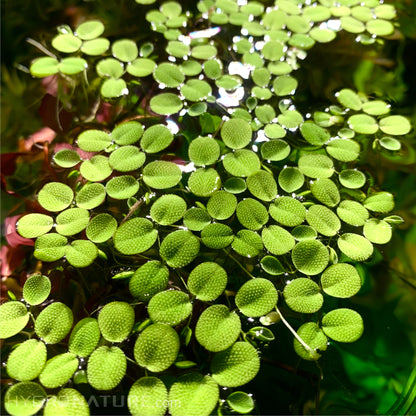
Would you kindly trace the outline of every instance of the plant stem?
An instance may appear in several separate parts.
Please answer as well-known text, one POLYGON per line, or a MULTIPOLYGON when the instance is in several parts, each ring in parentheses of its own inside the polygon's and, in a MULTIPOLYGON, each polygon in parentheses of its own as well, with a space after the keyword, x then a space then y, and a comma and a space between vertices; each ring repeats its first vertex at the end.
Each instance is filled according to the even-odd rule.
POLYGON ((280 318, 287 328, 291 331, 294 336, 305 349, 306 350, 311 354, 312 358, 316 360, 319 358, 319 354, 307 344, 305 342, 296 332, 286 319, 285 319, 283 315, 277 306, 276 305, 276 310, 279 315, 280 318))
POLYGON ((229 257, 235 261, 244 272, 250 276, 250 278, 255 278, 242 264, 224 249, 223 250, 229 257))

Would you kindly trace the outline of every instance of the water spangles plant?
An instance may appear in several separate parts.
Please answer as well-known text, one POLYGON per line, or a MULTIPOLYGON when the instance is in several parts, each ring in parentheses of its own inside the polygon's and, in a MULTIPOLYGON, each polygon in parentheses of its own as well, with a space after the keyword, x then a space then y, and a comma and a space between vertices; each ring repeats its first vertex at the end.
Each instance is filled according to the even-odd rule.
MULTIPOLYGON (((52 290, 48 276, 33 274, 24 285, 22 301, 12 300, 1 305, 1 338, 9 338, 21 333, 30 337, 11 352, 6 365, 9 376, 17 381, 5 394, 5 408, 12 415, 33 415, 45 404, 44 414, 89 414, 85 398, 67 383, 88 382, 95 390, 112 390, 126 381, 127 368, 137 380, 129 387, 128 408, 133 415, 208 415, 215 410, 249 413, 255 406, 252 396, 232 388, 245 385, 259 373, 261 343, 273 341, 275 335, 266 327, 282 320, 294 336, 293 348, 303 360, 318 360, 332 342, 355 342, 363 333, 363 320, 355 310, 338 306, 337 300, 357 295, 363 282, 356 264, 370 259, 379 244, 387 244, 400 217, 386 215, 394 208, 393 195, 378 188, 369 170, 360 170, 362 156, 372 152, 400 151, 400 139, 412 129, 406 117, 390 114, 390 104, 346 88, 336 93, 332 106, 303 113, 296 109, 297 69, 314 43, 328 43, 344 31, 357 35, 357 40, 369 46, 394 31, 395 8, 375 0, 307 3, 286 0, 267 3, 205 0, 197 4, 203 28, 194 31, 194 17, 174 1, 165 2, 158 8, 144 8, 152 29, 158 34, 158 50, 147 41, 139 45, 132 39, 107 40, 101 37, 105 27, 98 21, 83 22, 73 32, 68 26, 60 27, 51 44, 57 55, 36 59, 29 70, 37 78, 56 74, 58 81, 74 89, 89 78, 93 96, 125 107, 124 119, 91 128, 80 119, 81 132, 71 138, 73 147, 55 152, 52 159, 58 179, 43 185, 36 196, 41 210, 20 217, 16 229, 22 237, 35 239, 34 258, 72 270, 110 263, 113 259, 127 269, 113 276, 114 281, 124 282, 129 296, 104 302, 97 313, 80 320, 61 302, 44 303, 52 290), (51 344, 62 343, 68 335, 67 351, 45 360, 51 344), (288 308, 301 322, 296 332, 284 317, 288 308), (242 330, 243 317, 256 318, 264 325, 242 330), (64 386, 56 395, 48 397, 46 390, 64 386), (223 47, 232 32, 232 44, 223 47), (150 96, 143 92, 150 89, 158 91, 150 96), (209 356, 209 370, 202 361, 209 356)), ((142 8, 155 1, 135 0, 142 8)))

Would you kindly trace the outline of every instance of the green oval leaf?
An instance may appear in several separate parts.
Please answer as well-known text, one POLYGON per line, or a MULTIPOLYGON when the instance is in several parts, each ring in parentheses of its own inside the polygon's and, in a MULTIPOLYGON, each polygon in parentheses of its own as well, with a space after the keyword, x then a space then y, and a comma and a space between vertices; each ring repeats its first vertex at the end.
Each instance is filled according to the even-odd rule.
POLYGON ((88 359, 87 370, 88 383, 96 390, 111 390, 117 386, 120 383, 126 372, 127 362, 124 352, 119 348, 114 346, 110 347, 106 346, 101 346, 94 351, 88 359))
POLYGON ((65 255, 66 247, 68 241, 67 238, 56 233, 51 233, 40 236, 36 239, 34 251, 34 256, 38 259, 42 261, 52 262, 60 259, 65 255))
POLYGON ((361 337, 364 329, 362 317, 356 311, 345 308, 339 308, 331 311, 324 316, 322 320, 322 329, 325 334, 326 335, 336 341, 350 343, 355 341, 361 337))
POLYGON ((169 405, 169 413, 173 416, 187 416, 192 415, 205 416, 209 416, 217 405, 219 397, 219 388, 217 383, 209 376, 193 372, 181 375, 171 386, 168 399, 169 405), (182 404, 179 407, 178 403, 182 404))
POLYGON ((227 146, 233 149, 239 149, 243 148, 249 144, 251 140, 252 136, 252 130, 249 124, 245 121, 241 119, 232 119, 225 121, 221 129, 221 137, 225 144, 227 146))
POLYGON ((156 323, 149 326, 141 333, 137 339, 134 348, 134 355, 135 359, 139 365, 153 372, 160 372, 169 368, 175 362, 179 349, 179 337, 176 331, 168 325, 161 323, 156 323))
POLYGON ((46 276, 39 274, 34 274, 26 281, 23 287, 23 297, 28 304, 33 305, 38 305, 44 302, 48 297, 50 293, 51 289, 51 284, 50 279, 46 276))
POLYGON ((112 237, 115 232, 117 228, 117 221, 111 215, 106 213, 102 213, 92 218, 88 225, 86 229, 86 235, 88 239, 95 243, 102 243, 106 241, 112 237))
POLYGON ((340 250, 347 256, 353 260, 358 261, 364 261, 368 259, 373 253, 374 248, 371 242, 364 237, 360 235, 352 233, 345 233, 338 238, 337 243, 340 250))
POLYGON ((327 344, 328 340, 324 333, 319 327, 317 323, 313 322, 307 322, 300 326, 297 332, 299 336, 315 353, 314 355, 309 351, 294 337, 293 345, 295 352, 302 358, 309 361, 315 361, 321 356, 316 350, 325 351, 327 348, 327 344))
POLYGON ((87 317, 82 319, 76 324, 71 333, 68 344, 68 351, 80 357, 86 357, 90 355, 94 350, 97 346, 100 339, 101 335, 97 320, 91 317, 87 317))
POLYGON ((361 279, 355 267, 346 263, 339 263, 330 266, 324 271, 321 277, 321 285, 324 292, 331 296, 339 298, 348 298, 354 296, 361 289, 361 279))
POLYGON ((148 313, 153 322, 157 322, 174 326, 185 320, 192 312, 192 305, 187 294, 176 290, 169 290, 160 292, 153 296, 149 302, 148 307, 148 313))
POLYGON ((383 220, 381 220, 374 218, 372 218, 367 220, 364 224, 363 231, 364 236, 371 242, 377 244, 384 244, 388 243, 391 239, 392 235, 392 229, 389 223, 383 220))
POLYGON ((236 342, 226 350, 218 352, 214 355, 211 365, 212 376, 215 381, 222 386, 231 387, 237 387, 245 384, 252 380, 258 373, 260 366, 260 360, 257 351, 252 345, 247 342, 236 342))
POLYGON ((39 380, 44 387, 49 388, 55 388, 60 386, 66 383, 73 375, 77 369, 79 364, 79 361, 75 354, 69 352, 57 355, 47 361, 46 364, 39 377, 39 380))
POLYGON ((148 261, 136 270, 129 282, 129 289, 133 297, 138 298, 139 301, 147 301, 157 293, 165 289, 166 289, 169 279, 169 270, 159 261, 153 260, 155 261, 148 261))
POLYGON ((295 245, 295 241, 292 235, 285 229, 279 226, 275 225, 271 225, 268 227, 263 228, 261 236, 265 247, 270 253, 277 255, 282 255, 288 253, 295 245))
POLYGON ((294 311, 304 313, 313 313, 318 311, 323 306, 323 296, 318 285, 313 280, 306 278, 297 278, 286 284, 283 292, 284 298, 288 306, 294 311))
POLYGON ((177 185, 180 181, 182 177, 182 173, 179 167, 175 163, 164 161, 159 160, 148 163, 143 170, 143 179, 146 184, 152 188, 159 189, 164 189, 171 188, 177 185))
POLYGON ((163 382, 155 377, 147 376, 139 379, 131 386, 127 399, 128 407, 132 415, 162 416, 166 413, 168 400, 168 392, 163 382))
POLYGON ((266 208, 258 201, 252 198, 248 198, 239 202, 236 209, 236 214, 239 222, 245 227, 251 230, 257 230, 263 227, 267 222, 269 218, 266 208))
POLYGON ((6 411, 12 416, 30 416, 36 414, 42 407, 47 399, 47 395, 43 388, 37 383, 29 381, 25 382, 20 382, 9 387, 4 397, 4 406, 6 411))
POLYGON ((196 325, 195 334, 197 341, 205 348, 210 351, 216 352, 224 350, 231 346, 237 339, 240 333, 241 327, 240 319, 236 313, 232 312, 224 305, 213 305, 206 309, 200 316, 196 325))
POLYGON ((19 234, 23 237, 28 238, 35 238, 45 234, 51 230, 54 224, 53 218, 44 214, 40 214, 34 213, 25 215, 18 220, 17 226, 17 230, 19 234))
POLYGON ((307 275, 317 275, 323 271, 329 262, 329 253, 327 248, 324 244, 317 240, 307 240, 298 242, 292 251, 292 261, 297 270, 307 275))
POLYGON ((189 291, 202 301, 212 301, 219 297, 226 287, 227 281, 227 273, 221 266, 214 262, 204 262, 194 268, 189 275, 187 283, 189 291))
POLYGON ((82 394, 76 390, 71 388, 64 388, 59 391, 57 396, 53 396, 49 397, 44 409, 44 416, 61 416, 65 414, 73 414, 79 416, 90 416, 90 411, 89 406, 86 400, 82 394))
POLYGON ((120 225, 116 232, 114 234, 113 238, 116 249, 122 253, 128 255, 141 253, 151 248, 157 239, 158 231, 153 228, 152 222, 144 218, 133 218, 120 225))
POLYGON ((99 328, 103 336, 108 341, 113 342, 122 342, 130 333, 133 327, 135 318, 134 308, 125 302, 114 301, 107 304, 102 308, 98 316, 98 322, 99 328))
POLYGON ((264 315, 271 311, 276 305, 278 297, 277 291, 272 282, 263 278, 255 278, 243 284, 238 291, 235 299, 236 305, 243 314, 250 317, 259 317, 264 315))
POLYGON ((152 97, 150 101, 150 107, 152 111, 158 114, 163 115, 170 115, 174 114, 178 112, 182 109, 183 105, 182 101, 176 94, 170 93, 162 93, 152 97))
POLYGON ((50 182, 42 187, 38 195, 38 200, 41 206, 45 209, 49 211, 56 212, 62 211, 70 205, 73 199, 74 194, 71 188, 67 185, 57 182, 50 182))
POLYGON ((85 209, 81 208, 71 208, 61 212, 56 218, 56 231, 60 234, 66 236, 71 236, 79 233, 86 228, 88 224, 90 216, 89 211, 85 209))
POLYGON ((276 199, 270 204, 269 209, 270 216, 276 221, 281 224, 285 226, 293 227, 299 225, 304 221, 306 214, 306 209, 299 200, 297 200, 291 197, 283 196, 276 199))
POLYGON ((36 319, 34 328, 37 335, 47 344, 56 344, 66 337, 72 327, 73 319, 73 315, 71 309, 61 302, 54 302, 41 311, 36 319))
POLYGON ((17 348, 13 349, 7 360, 7 373, 12 378, 21 381, 29 381, 38 377, 42 370, 46 362, 47 354, 47 350, 45 344, 41 341, 30 339, 17 346, 17 348))
POLYGON ((173 141, 174 137, 171 131, 164 125, 160 124, 156 124, 146 129, 141 140, 141 146, 143 150, 147 153, 157 153, 167 148, 173 141))
POLYGON ((95 244, 90 241, 86 240, 74 240, 70 245, 66 246, 65 255, 67 260, 72 266, 80 268, 86 267, 92 264, 96 258, 98 254, 98 250, 95 244))

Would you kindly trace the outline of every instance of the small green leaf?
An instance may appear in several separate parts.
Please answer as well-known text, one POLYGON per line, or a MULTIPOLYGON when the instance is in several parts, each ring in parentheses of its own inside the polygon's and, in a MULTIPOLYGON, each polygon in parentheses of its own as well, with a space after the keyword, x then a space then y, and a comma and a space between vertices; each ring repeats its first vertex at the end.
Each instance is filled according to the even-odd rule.
POLYGON ((292 261, 297 270, 307 275, 317 275, 323 271, 329 262, 329 253, 327 248, 324 244, 317 240, 306 240, 298 242, 292 251, 292 261))
POLYGON ((249 413, 253 410, 255 405, 253 400, 252 395, 240 391, 236 391, 228 395, 227 399, 227 403, 232 410, 240 414, 245 414, 249 413))
POLYGON ((111 153, 109 159, 109 163, 112 169, 122 172, 127 172, 136 170, 140 168, 144 163, 146 159, 146 156, 144 152, 141 152, 139 148, 135 146, 130 145, 120 147, 111 153))
POLYGON ((359 313, 353 310, 345 308, 339 308, 331 311, 324 316, 322 320, 322 329, 325 334, 326 335, 336 341, 350 343, 355 341, 361 337, 364 329, 363 320, 359 313))
POLYGON ((68 168, 69 168, 76 166, 79 162, 80 164, 81 160, 80 155, 74 150, 68 149, 64 149, 59 151, 54 155, 53 159, 56 164, 61 167, 68 168))
POLYGON ((103 203, 105 199, 106 195, 105 189, 103 185, 99 183, 88 183, 81 188, 76 195, 75 199, 76 203, 79 208, 88 209, 92 209, 97 207, 103 203))
POLYGON ((270 253, 277 255, 282 255, 287 253, 291 251, 295 245, 295 241, 292 235, 285 229, 279 226, 275 225, 271 225, 263 228, 261 236, 265 247, 270 253))
POLYGON ((340 194, 337 185, 331 180, 327 178, 321 178, 311 184, 310 188, 314 197, 321 202, 329 207, 335 207, 340 201, 340 194))
POLYGON ((130 62, 135 60, 138 56, 138 49, 135 42, 131 40, 127 39, 121 39, 123 40, 118 40, 113 43, 111 48, 113 56, 123 62, 130 62))
POLYGON ((200 316, 196 325, 195 334, 197 341, 205 348, 210 351, 216 352, 224 350, 230 347, 237 339, 240 333, 241 327, 240 319, 236 313, 231 311, 224 305, 213 305, 206 309, 200 316))
POLYGON ((103 23, 101 21, 95 20, 91 20, 81 23, 76 29, 76 34, 80 39, 85 40, 89 40, 94 39, 98 37, 103 33, 105 28, 103 23))
POLYGON ((73 315, 71 309, 61 302, 54 302, 41 311, 39 315, 37 316, 34 329, 38 337, 48 344, 56 344, 66 337, 72 327, 73 319, 73 315))
POLYGON ((154 69, 153 75, 156 81, 165 86, 171 88, 177 87, 183 83, 185 79, 185 76, 179 66, 172 63, 161 63, 154 69))
POLYGON ((375 218, 371 218, 366 221, 363 228, 363 233, 366 238, 371 242, 377 244, 384 244, 388 243, 391 239, 392 235, 392 229, 389 223, 383 220, 380 220, 375 218))
POLYGON ((150 101, 150 107, 152 111, 158 114, 163 115, 171 115, 177 113, 182 109, 183 105, 182 101, 176 94, 170 93, 162 93, 152 97, 150 101))
POLYGON ((183 85, 180 90, 185 99, 193 102, 205 100, 212 92, 211 86, 205 81, 197 79, 190 79, 183 85))
POLYGON ((247 177, 247 186, 252 195, 261 200, 266 201, 270 201, 276 198, 277 194, 277 185, 273 175, 268 172, 263 170, 258 171, 253 173, 247 177))
POLYGON ((394 207, 394 203, 393 194, 386 192, 378 192, 371 195, 365 199, 364 203, 364 207, 371 211, 375 212, 386 213, 390 212, 394 207))
POLYGON ((192 231, 201 231, 207 225, 211 222, 211 218, 206 209, 194 207, 185 212, 183 220, 185 227, 192 231))
POLYGON ((43 406, 47 399, 47 395, 43 388, 37 383, 29 381, 25 382, 20 382, 9 387, 4 397, 4 406, 6 411, 12 416, 30 416, 36 414, 43 406))
POLYGON ((42 57, 34 60, 30 67, 30 73, 36 77, 41 78, 53 75, 59 72, 58 66, 59 62, 55 58, 49 57, 42 57))
POLYGON ((218 403, 219 395, 219 388, 217 383, 209 376, 193 372, 179 376, 177 380, 173 383, 170 389, 168 398, 169 408, 169 413, 173 416, 188 416, 192 415, 205 416, 210 416, 218 403), (182 404, 179 407, 178 403, 182 404))
POLYGON ((285 226, 293 227, 299 225, 304 221, 306 214, 306 209, 299 200, 297 200, 291 197, 283 196, 276 199, 270 204, 269 209, 270 216, 276 221, 281 224, 285 226))
POLYGON ((92 182, 101 182, 112 174, 112 169, 110 165, 107 157, 102 155, 98 155, 91 157, 91 159, 83 161, 80 167, 80 171, 83 177, 88 180, 92 182))
POLYGON ((60 259, 65 255, 66 247, 68 241, 67 238, 56 233, 49 233, 51 234, 46 234, 37 238, 35 243, 34 252, 34 256, 38 259, 42 261, 52 262, 60 259))
POLYGON ((99 152, 107 148, 111 144, 112 140, 111 136, 107 133, 100 130, 93 129, 91 130, 87 130, 83 132, 78 136, 77 141, 78 146, 83 150, 89 152, 99 152))
POLYGON ((148 305, 148 313, 153 322, 157 322, 173 326, 175 326, 186 319, 192 313, 192 305, 187 294, 183 292, 175 290, 167 290, 158 293, 151 298, 148 305))
POLYGON ((111 390, 117 386, 121 381, 126 373, 127 363, 126 357, 123 351, 119 348, 114 346, 110 347, 106 346, 101 346, 94 351, 88 359, 87 370, 88 383, 96 390, 111 390))
POLYGON ((233 230, 228 226, 224 224, 218 223, 208 224, 201 232, 201 238, 204 245, 210 248, 217 249, 221 249, 226 247, 230 245, 234 238, 233 230))
POLYGON ((371 100, 373 101, 368 101, 364 103, 363 102, 362 108, 365 113, 375 116, 388 114, 390 111, 390 105, 383 101, 379 100, 371 100))
POLYGON ((46 364, 39 377, 39 380, 44 387, 49 388, 56 388, 66 383, 73 375, 77 369, 79 364, 79 361, 75 354, 69 352, 67 353, 59 354, 48 360, 46 364))
POLYGON ((238 291, 235 299, 236 305, 244 315, 251 317, 257 317, 265 315, 273 309, 276 305, 278 297, 277 291, 272 282, 263 278, 257 278, 250 280, 243 284, 238 291))
POLYGON ((225 121, 221 129, 221 137, 226 145, 227 146, 233 149, 239 149, 243 148, 249 144, 251 140, 252 136, 252 130, 249 124, 245 121, 241 119, 232 119, 225 121))
POLYGON ((44 302, 48 297, 50 293, 51 289, 51 284, 50 279, 46 276, 39 274, 34 274, 26 281, 23 287, 23 297, 28 304, 33 305, 38 305, 44 302))
POLYGON ((263 257, 260 262, 261 268, 268 273, 272 275, 280 275, 284 273, 285 272, 285 268, 284 267, 281 263, 276 257, 268 255, 268 256, 263 257))
POLYGON ((161 323, 156 323, 149 326, 138 336, 134 348, 134 355, 135 359, 139 365, 153 372, 160 372, 169 368, 175 362, 179 349, 179 337, 176 331, 168 325, 161 323))
POLYGON ((45 234, 51 230, 54 224, 53 218, 44 214, 40 214, 34 213, 25 215, 18 220, 17 226, 17 230, 19 234, 23 237, 28 238, 35 238, 45 234))
POLYGON ((68 344, 68 351, 80 357, 86 357, 90 355, 94 350, 97 346, 101 336, 97 320, 91 317, 87 317, 82 319, 76 324, 71 333, 68 344))
POLYGON ((152 220, 162 225, 169 225, 174 223, 180 220, 183 216, 186 210, 186 203, 184 199, 176 195, 171 194, 167 194, 162 196, 154 202, 151 208, 150 213, 152 220))
POLYGON ((182 173, 179 167, 175 163, 159 160, 148 163, 143 170, 143 179, 146 184, 152 188, 159 189, 164 189, 171 188, 177 185, 180 181, 182 177, 182 173))
POLYGON ((263 242, 261 236, 254 231, 242 229, 238 231, 231 244, 233 250, 242 256, 250 258, 258 255, 263 249, 263 242))
POLYGON ((66 247, 65 254, 67 260, 71 265, 75 267, 80 268, 86 267, 92 264, 98 255, 98 250, 95 244, 88 240, 76 240, 71 242, 71 244, 66 247))
POLYGON ((150 249, 157 240, 158 232, 153 226, 152 222, 145 218, 133 218, 121 224, 113 236, 114 244, 117 250, 124 254, 128 255, 141 253, 150 249))
POLYGON ((127 338, 133 328, 135 316, 133 307, 125 302, 115 301, 107 304, 102 308, 98 316, 98 322, 99 328, 103 336, 108 341, 113 342, 121 342, 126 338, 127 338))
POLYGON ((342 298, 348 298, 354 296, 361 289, 361 279, 355 267, 346 263, 339 263, 330 266, 324 271, 321 277, 321 285, 324 292, 331 296, 342 298))
POLYGON ((246 198, 239 202, 236 209, 236 214, 239 222, 246 228, 253 230, 257 230, 263 227, 267 223, 269 216, 266 209, 263 204, 256 200, 252 198, 246 198))
POLYGON ((364 173, 358 170, 354 169, 346 169, 342 171, 341 171, 339 175, 339 180, 341 184, 342 185, 347 188, 352 189, 358 189, 364 186, 367 179, 364 173))
POLYGON ((314 350, 315 354, 316 355, 312 355, 310 351, 306 350, 302 344, 295 338, 294 339, 293 344, 295 352, 302 358, 309 361, 316 361, 321 355, 316 350, 325 351, 327 348, 327 344, 328 340, 324 333, 319 327, 317 323, 313 322, 307 322, 300 326, 297 332, 299 336, 308 346, 314 350))
POLYGON ((377 132, 379 127, 377 123, 376 119, 371 116, 364 114, 356 114, 358 115, 353 115, 348 118, 348 125, 351 129, 360 134, 373 134, 377 132))
POLYGON ((202 136, 196 138, 190 143, 188 151, 189 159, 197 166, 204 166, 211 165, 217 161, 220 155, 220 147, 217 141, 210 137, 200 137, 202 136))
POLYGON ((111 58, 107 58, 99 61, 96 66, 96 70, 98 75, 103 78, 109 77, 113 79, 117 79, 121 77, 124 71, 124 67, 122 63, 115 59, 111 58))
POLYGON ((369 33, 373 35, 380 36, 386 36, 391 35, 394 31, 394 25, 390 22, 386 20, 380 19, 376 19, 378 20, 372 20, 367 22, 366 24, 366 28, 369 33))
POLYGON ((138 298, 139 301, 147 301, 157 293, 167 288, 169 277, 169 272, 166 266, 165 266, 159 261, 154 260, 147 262, 137 269, 129 282, 129 289, 133 297, 138 298))
POLYGON ((247 334, 255 339, 260 341, 267 342, 274 341, 275 337, 272 331, 267 328, 260 326, 255 326, 257 327, 252 327, 247 333, 247 334))
POLYGON ((62 211, 70 205, 73 199, 74 194, 71 188, 67 185, 57 182, 50 182, 42 187, 38 195, 38 200, 41 206, 45 209, 49 211, 56 212, 62 211))
POLYGON ((362 106, 362 102, 360 98, 357 93, 350 89, 341 89, 336 95, 336 97, 339 103, 345 107, 349 109, 351 109, 357 111, 361 110, 362 106))
POLYGON ((270 161, 278 161, 286 159, 290 153, 291 148, 287 142, 283 140, 278 139, 274 139, 264 143, 261 146, 261 154, 264 159, 270 161))
POLYGON ((171 131, 164 125, 160 124, 156 124, 146 129, 141 140, 141 146, 143 150, 147 153, 157 153, 167 148, 173 141, 174 137, 171 131))
POLYGON ((221 179, 218 173, 215 169, 211 168, 200 168, 191 174, 188 180, 188 186, 193 194, 197 196, 203 197, 207 197, 213 194, 217 190, 221 187, 221 179))
POLYGON ((82 72, 88 68, 88 66, 87 61, 81 58, 75 57, 68 57, 70 58, 65 58, 61 60, 61 61, 58 65, 58 70, 64 74, 69 75, 74 75, 82 72))
POLYGON ((347 256, 353 260, 358 261, 364 261, 368 259, 373 253, 374 248, 371 242, 364 237, 360 235, 352 233, 345 233, 339 237, 337 243, 340 250, 347 256))
POLYGON ((60 34, 53 38, 51 43, 54 48, 60 52, 67 53, 72 53, 78 51, 82 44, 82 40, 72 34, 60 34))
POLYGON ((217 49, 215 46, 211 45, 197 45, 192 48, 191 55, 193 58, 203 60, 208 60, 213 58, 216 57, 217 53, 217 49))
POLYGON ((278 182, 280 187, 286 192, 291 193, 301 188, 305 182, 305 178, 302 172, 298 168, 294 167, 286 167, 280 171, 278 178, 278 182))
POLYGON ((336 139, 332 140, 327 144, 326 149, 329 155, 338 160, 344 162, 349 162, 353 161, 357 159, 360 152, 360 145, 356 142, 347 138, 343 138, 341 139, 336 139))
POLYGON ((233 176, 244 177, 248 176, 253 173, 260 169, 260 160, 256 153, 250 150, 245 149, 241 149, 234 152, 227 153, 223 160, 223 164, 226 171, 233 176))
POLYGON ((311 226, 322 235, 330 237, 336 235, 341 227, 341 223, 338 217, 333 211, 326 207, 322 205, 315 204, 311 206, 308 210, 306 214, 306 219, 309 225, 311 226))
POLYGON ((400 141, 396 139, 391 137, 385 136, 386 137, 382 137, 379 141, 380 145, 385 149, 389 150, 390 151, 397 151, 401 149, 401 143, 400 141))
POLYGON ((307 121, 300 126, 300 132, 307 142, 315 146, 322 146, 330 140, 330 133, 324 128, 317 125, 311 121, 307 121))
POLYGON ((229 218, 234 212, 236 208, 237 204, 237 198, 232 194, 226 191, 216 191, 210 198, 207 204, 207 209, 211 217, 219 220, 223 220, 229 218))
POLYGON ((117 228, 117 221, 111 215, 106 213, 102 213, 92 218, 88 225, 86 229, 86 235, 89 240, 95 243, 101 243, 106 241, 112 237, 115 232, 117 228))
POLYGON ((226 350, 218 352, 215 354, 211 363, 211 370, 213 379, 222 386, 231 387, 237 387, 245 384, 252 380, 258 373, 260 366, 260 360, 257 351, 252 345, 247 342, 236 342, 226 350))
POLYGON ((189 291, 202 301, 212 301, 219 297, 225 289, 227 282, 227 273, 221 266, 214 262, 203 262, 194 268, 189 275, 187 284, 189 291))
POLYGON ((350 225, 357 226, 362 226, 369 217, 369 213, 363 205, 358 202, 349 200, 345 200, 340 203, 337 209, 337 214, 341 220, 350 225))
POLYGON ((71 236, 79 233, 85 229, 88 224, 90 216, 89 211, 85 209, 81 208, 70 208, 63 211, 56 217, 56 231, 60 234, 66 236, 71 236))
POLYGON ((129 391, 127 401, 128 407, 132 415, 162 416, 166 413, 168 400, 168 392, 163 382, 156 377, 146 376, 134 382, 129 391))
POLYGON ((57 396, 53 396, 49 397, 44 409, 44 416, 56 416, 69 415, 71 414, 79 416, 90 416, 90 411, 89 406, 86 400, 82 394, 76 390, 71 388, 64 388, 59 391, 57 396))
POLYGON ((303 174, 312 178, 327 178, 331 177, 334 171, 333 162, 330 158, 324 155, 320 154, 306 154, 299 159, 298 165, 300 170, 303 174))
POLYGON ((139 188, 139 183, 135 177, 130 175, 121 175, 123 176, 118 176, 111 179, 107 182, 106 187, 106 191, 108 195, 112 198, 120 200, 129 198, 134 196, 138 192, 139 188))
POLYGON ((306 225, 299 225, 293 229, 291 233, 294 238, 299 241, 308 240, 312 240, 317 238, 317 232, 313 227, 306 225))
POLYGON ((47 352, 45 344, 41 341, 34 339, 29 339, 22 343, 12 350, 7 360, 7 373, 12 378, 21 381, 29 381, 38 377, 42 370, 46 362, 47 352))
POLYGON ((284 298, 288 306, 294 311, 304 313, 313 313, 318 311, 322 307, 323 301, 323 296, 318 285, 313 280, 306 278, 296 278, 286 285, 283 292, 284 298))

